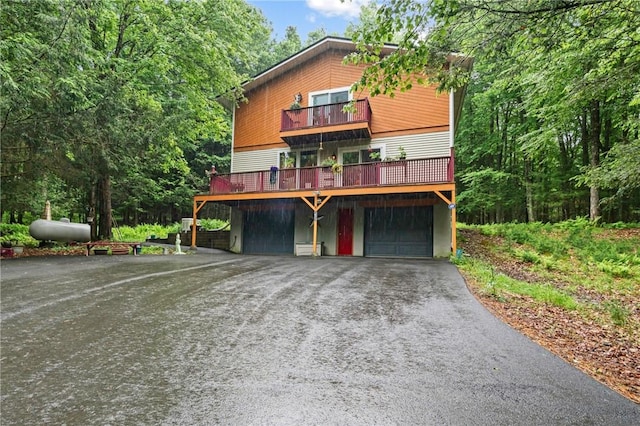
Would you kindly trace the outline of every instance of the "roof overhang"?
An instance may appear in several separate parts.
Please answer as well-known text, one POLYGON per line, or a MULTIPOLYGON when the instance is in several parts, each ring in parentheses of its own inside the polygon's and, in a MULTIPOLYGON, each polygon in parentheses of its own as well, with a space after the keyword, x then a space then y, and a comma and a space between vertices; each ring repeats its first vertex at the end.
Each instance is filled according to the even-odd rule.
MULTIPOLYGON (((260 73, 242 84, 243 92, 247 93, 263 85, 314 58, 320 54, 330 50, 343 50, 346 52, 351 52, 355 51, 355 44, 351 39, 328 36, 307 47, 299 52, 289 57, 260 73)), ((382 50, 382 54, 389 54, 397 49, 397 45, 385 44, 382 50)), ((231 109, 233 103, 229 100, 222 97, 218 99, 225 107, 231 109)))

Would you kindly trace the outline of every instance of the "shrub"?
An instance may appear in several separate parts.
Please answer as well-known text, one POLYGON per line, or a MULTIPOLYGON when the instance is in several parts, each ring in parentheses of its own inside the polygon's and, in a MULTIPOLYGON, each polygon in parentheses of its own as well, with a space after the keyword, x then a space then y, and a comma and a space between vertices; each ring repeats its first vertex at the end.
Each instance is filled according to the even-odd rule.
POLYGON ((611 317, 613 323, 619 326, 622 326, 626 324, 629 315, 629 311, 619 300, 613 300, 615 301, 606 302, 605 307, 608 311, 611 317))
POLYGON ((633 272, 631 270, 628 266, 615 263, 609 260, 606 260, 598 263, 598 268, 603 272, 615 278, 629 278, 633 276, 633 272))
POLYGON ((201 219, 200 221, 200 225, 203 229, 208 230, 217 230, 225 227, 229 225, 228 221, 223 220, 219 219, 201 219))
MULTIPOLYGON (((181 229, 181 223, 175 223, 168 226, 164 226, 156 224, 142 224, 135 227, 125 226, 119 227, 119 232, 114 229, 114 239, 118 241, 134 242, 139 241, 143 241, 153 235, 158 238, 167 238, 169 233, 178 233, 181 229)), ((200 227, 207 230, 216 230, 224 227, 229 224, 227 221, 216 219, 200 219, 200 227)))
POLYGON ((540 256, 534 251, 525 250, 518 253, 518 257, 525 262, 537 264, 541 262, 540 256))
POLYGON ((181 224, 177 223, 169 226, 164 226, 156 224, 144 224, 136 226, 137 227, 123 226, 119 227, 117 232, 114 228, 113 236, 115 240, 120 241, 134 242, 139 241, 143 241, 153 235, 159 238, 167 238, 169 232, 178 232, 181 224))
POLYGON ((21 245, 34 247, 38 245, 38 241, 33 238, 29 233, 29 226, 20 224, 12 224, 0 223, 0 242, 6 242, 11 243, 14 245, 19 244, 21 245))

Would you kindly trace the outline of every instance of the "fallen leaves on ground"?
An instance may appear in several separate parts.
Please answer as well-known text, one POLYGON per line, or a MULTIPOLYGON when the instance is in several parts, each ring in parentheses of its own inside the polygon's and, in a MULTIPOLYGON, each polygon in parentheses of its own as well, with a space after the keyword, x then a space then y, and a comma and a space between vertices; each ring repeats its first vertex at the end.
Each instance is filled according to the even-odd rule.
MULTIPOLYGON (((640 403, 640 330, 632 326, 622 327, 614 325, 595 315, 592 318, 577 310, 571 311, 535 301, 529 297, 513 294, 501 294, 500 300, 482 290, 482 284, 477 282, 465 271, 461 270, 469 288, 476 297, 488 310, 508 324, 558 356, 636 403, 640 403)), ((498 272, 519 280, 534 283, 549 283, 549 279, 542 280, 524 264, 491 249, 502 244, 500 237, 490 237, 473 230, 466 229, 461 231, 464 241, 462 245, 467 256, 491 263, 498 272)), ((630 314, 632 324, 638 324, 640 320, 640 309, 635 309, 630 314)), ((562 276, 557 276, 552 279, 552 284, 562 289, 563 285, 562 276)), ((630 230, 621 230, 622 238, 626 237, 630 230)), ((597 299, 599 294, 589 296, 591 300, 597 299)))

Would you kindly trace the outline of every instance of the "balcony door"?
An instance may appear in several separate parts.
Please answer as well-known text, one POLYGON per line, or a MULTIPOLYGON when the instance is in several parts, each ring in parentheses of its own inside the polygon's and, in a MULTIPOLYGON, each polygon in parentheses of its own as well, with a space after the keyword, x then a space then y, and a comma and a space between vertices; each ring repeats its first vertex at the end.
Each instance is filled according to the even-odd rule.
POLYGON ((320 126, 332 124, 338 124, 348 122, 348 115, 342 111, 343 103, 349 102, 349 92, 348 88, 341 88, 339 89, 329 90, 325 92, 316 92, 310 93, 310 103, 313 107, 313 126, 320 126))
POLYGON ((351 186, 372 185, 378 183, 378 169, 375 163, 380 161, 382 151, 380 147, 361 149, 356 148, 352 151, 342 151, 341 155, 342 163, 346 166, 352 165, 349 167, 345 167, 343 174, 343 186, 351 186))

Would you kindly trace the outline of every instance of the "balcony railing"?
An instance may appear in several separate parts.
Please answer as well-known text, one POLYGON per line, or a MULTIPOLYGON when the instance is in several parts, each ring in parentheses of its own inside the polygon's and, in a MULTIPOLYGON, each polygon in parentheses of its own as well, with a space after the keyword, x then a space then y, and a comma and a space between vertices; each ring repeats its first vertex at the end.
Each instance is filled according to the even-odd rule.
POLYGON ((301 129, 364 122, 370 122, 371 118, 371 110, 368 99, 356 100, 354 104, 355 109, 351 112, 344 112, 343 109, 349 102, 336 103, 290 110, 283 110, 281 117, 281 132, 291 131, 301 129))
POLYGON ((390 161, 351 165, 344 165, 336 171, 330 167, 314 167, 279 169, 242 173, 234 173, 226 175, 212 175, 210 182, 210 194, 251 193, 275 192, 297 190, 311 190, 367 187, 374 186, 390 186, 445 183, 453 181, 453 162, 451 157, 440 157, 423 159, 390 161))

